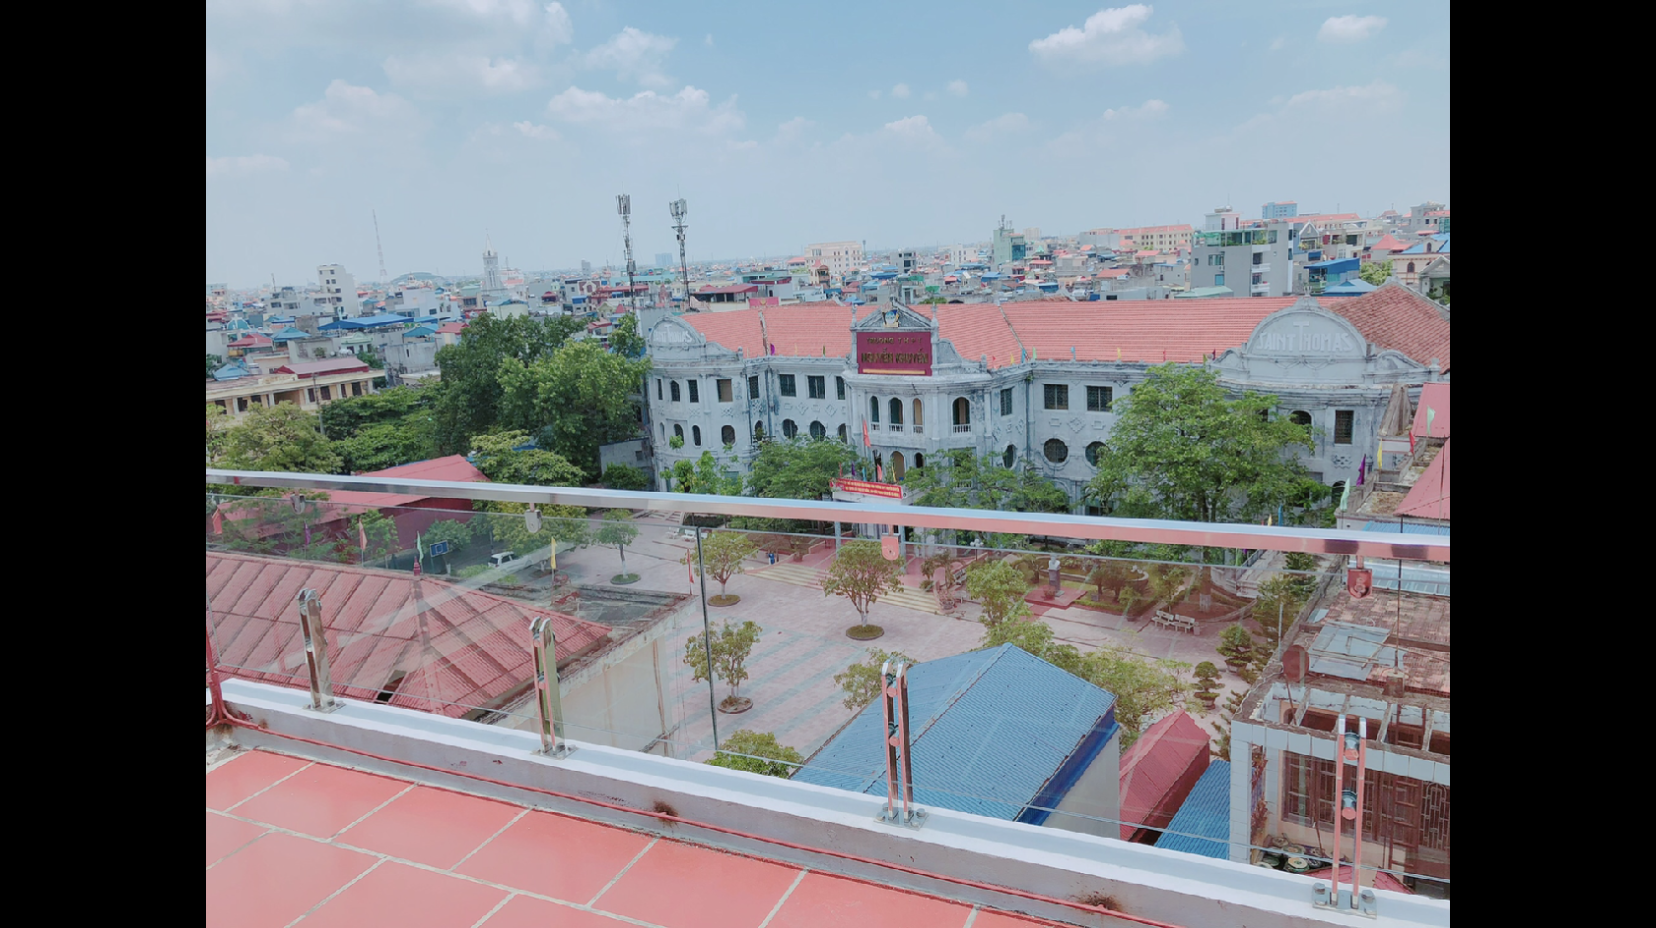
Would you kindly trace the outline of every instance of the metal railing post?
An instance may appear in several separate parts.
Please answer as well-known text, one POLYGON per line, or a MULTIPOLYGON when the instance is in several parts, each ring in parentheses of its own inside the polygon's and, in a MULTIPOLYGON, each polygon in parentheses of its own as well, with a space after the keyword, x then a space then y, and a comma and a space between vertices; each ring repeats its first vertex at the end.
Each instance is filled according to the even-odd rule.
POLYGON ((566 742, 558 673, 556 665, 555 636, 552 616, 540 616, 531 620, 531 631, 538 717, 542 745, 541 754, 555 758, 567 757, 574 749, 566 742))
POLYGON ((881 668, 881 699, 884 722, 885 755, 888 793, 886 805, 879 817, 881 821, 915 827, 922 825, 926 812, 914 804, 913 776, 910 737, 907 674, 908 665, 901 661, 886 661, 881 668))
POLYGON ((320 595, 313 589, 304 589, 298 594, 297 602, 311 691, 311 709, 322 712, 333 712, 340 704, 334 699, 320 595))

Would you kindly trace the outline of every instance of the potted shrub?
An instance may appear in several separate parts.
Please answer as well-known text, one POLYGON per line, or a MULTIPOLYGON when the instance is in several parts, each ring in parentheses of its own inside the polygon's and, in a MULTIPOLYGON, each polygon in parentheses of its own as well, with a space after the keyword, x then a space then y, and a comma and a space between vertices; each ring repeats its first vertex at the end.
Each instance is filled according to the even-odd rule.
POLYGON ((733 626, 727 620, 720 629, 690 636, 685 645, 684 663, 692 668, 694 682, 707 682, 716 677, 730 686, 730 694, 718 704, 719 711, 729 713, 746 712, 752 705, 752 699, 739 695, 739 686, 749 675, 744 665, 762 631, 762 627, 751 621, 745 621, 739 626, 733 626))
POLYGON ((1227 667, 1231 672, 1240 674, 1243 668, 1249 665, 1253 657, 1254 643, 1251 634, 1239 624, 1227 628, 1221 633, 1220 642, 1216 649, 1223 657, 1227 667))
POLYGON ((1217 685, 1221 674, 1217 666, 1209 661, 1202 661, 1195 667, 1194 673, 1199 689, 1194 695, 1201 701, 1205 709, 1210 710, 1214 709, 1218 698, 1217 685))

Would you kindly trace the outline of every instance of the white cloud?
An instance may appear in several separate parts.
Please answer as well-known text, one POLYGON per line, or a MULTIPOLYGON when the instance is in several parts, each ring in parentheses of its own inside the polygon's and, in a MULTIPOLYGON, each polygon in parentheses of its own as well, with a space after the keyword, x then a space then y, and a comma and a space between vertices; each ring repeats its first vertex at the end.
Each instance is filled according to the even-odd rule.
POLYGON ((1066 27, 1044 38, 1029 42, 1029 49, 1036 57, 1049 64, 1097 64, 1116 65, 1141 64, 1181 52, 1185 48, 1177 25, 1158 35, 1138 28, 1150 18, 1153 8, 1142 3, 1124 7, 1104 9, 1088 18, 1082 28, 1066 27))
POLYGON ((969 90, 968 85, 966 81, 957 79, 949 82, 946 89, 951 94, 958 97, 967 97, 969 90))
POLYGON ((1370 127, 1374 118, 1396 112, 1402 108, 1403 94, 1396 86, 1376 79, 1369 84, 1302 91, 1284 99, 1277 97, 1270 101, 1277 109, 1251 117, 1236 128, 1236 134, 1254 133, 1270 136, 1302 130, 1308 124, 1338 124, 1359 115, 1370 127))
POLYGON ((665 87, 672 82, 662 70, 667 57, 677 43, 678 39, 644 32, 629 25, 605 43, 589 51, 583 59, 586 67, 616 71, 618 77, 624 80, 633 80, 644 86, 665 87))
POLYGON ((1272 40, 1268 50, 1273 52, 1278 51, 1286 47, 1286 36, 1278 36, 1272 40))
MULTIPOLYGON (((431 0, 434 5, 447 8, 472 15, 484 20, 500 20, 519 26, 529 25, 534 20, 536 5, 534 0, 431 0)), ((561 11, 561 4, 551 4, 558 7, 561 11)))
POLYGON ((715 45, 713 36, 710 33, 705 35, 704 44, 708 47, 712 47, 715 45))
POLYGON ((1152 99, 1137 107, 1126 107, 1107 109, 1103 115, 1103 119, 1107 121, 1130 119, 1152 119, 1159 118, 1165 115, 1169 109, 1169 105, 1159 99, 1152 99))
POLYGON ((905 83, 897 83, 891 90, 891 97, 899 99, 907 99, 911 94, 910 88, 905 83))
POLYGON ((560 134, 554 129, 548 126, 535 124, 529 121, 519 121, 512 124, 515 129, 524 137, 533 139, 549 141, 556 141, 561 138, 560 134))
POLYGON ((714 107, 706 91, 686 85, 678 94, 666 95, 646 90, 629 98, 613 97, 572 87, 552 98, 547 107, 549 113, 563 121, 623 133, 637 133, 655 131, 690 131, 705 134, 723 134, 741 129, 745 121, 743 114, 735 107, 735 97, 714 107))
POLYGON ((353 85, 341 79, 336 79, 328 85, 322 100, 297 107, 293 113, 294 121, 301 134, 314 137, 339 137, 395 130, 403 133, 420 128, 424 123, 415 107, 402 97, 389 93, 381 94, 368 87, 353 85))
POLYGON ((806 130, 814 127, 815 123, 802 117, 795 117, 778 125, 777 138, 782 141, 796 141, 801 140, 806 130))
POLYGON ((1318 40, 1326 42, 1354 42, 1363 40, 1380 31, 1388 22, 1387 18, 1371 15, 1367 16, 1346 15, 1328 18, 1322 25, 1318 34, 1318 40))
POLYGON ((1379 79, 1367 85, 1346 87, 1340 86, 1328 89, 1303 91, 1292 96, 1286 101, 1285 108, 1313 106, 1347 107, 1359 104, 1388 108, 1401 102, 1401 92, 1394 86, 1379 79))
POLYGON ((206 177, 243 175, 260 173, 288 171, 289 164, 285 159, 275 156, 258 154, 248 156, 206 157, 206 177))
POLYGON ((922 115, 915 115, 886 123, 878 135, 891 139, 908 146, 941 149, 947 147, 942 138, 929 123, 928 117, 922 115))
POLYGON ((882 94, 882 90, 873 90, 869 92, 869 97, 876 100, 880 98, 882 94))
POLYGON ((964 137, 970 141, 979 142, 987 141, 999 135, 1016 133, 1028 130, 1031 124, 1027 116, 1020 112, 1010 112, 970 128, 964 133, 964 137))
POLYGON ((536 86, 540 78, 538 70, 532 63, 505 57, 455 55, 449 56, 388 57, 382 68, 393 83, 422 96, 462 96, 518 92, 536 86))
POLYGON ((569 15, 561 3, 553 2, 544 7, 545 17, 542 27, 542 39, 551 44, 569 44, 573 42, 573 24, 569 15))

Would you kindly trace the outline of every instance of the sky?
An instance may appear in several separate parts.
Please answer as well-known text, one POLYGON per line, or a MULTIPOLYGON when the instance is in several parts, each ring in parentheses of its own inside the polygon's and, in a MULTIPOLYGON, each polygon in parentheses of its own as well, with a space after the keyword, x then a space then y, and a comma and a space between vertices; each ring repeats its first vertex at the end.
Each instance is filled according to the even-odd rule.
POLYGON ((208 0, 206 30, 206 279, 238 287, 315 281, 317 264, 341 262, 361 281, 376 280, 375 212, 389 273, 477 274, 486 238, 512 267, 535 270, 621 263, 622 233, 615 195, 631 195, 635 257, 644 268, 661 252, 678 252, 667 203, 686 199, 689 260, 788 258, 812 242, 860 240, 873 249, 985 241, 1004 214, 1011 227, 1065 235, 1096 227, 1201 222, 1205 213, 1226 204, 1253 218, 1265 201, 1297 200, 1302 212, 1405 210, 1426 199, 1449 203, 1449 4, 1408 0, 1380 3, 1199 0, 1108 6, 1096 1, 969 5, 909 2, 663 4, 561 0, 208 0))

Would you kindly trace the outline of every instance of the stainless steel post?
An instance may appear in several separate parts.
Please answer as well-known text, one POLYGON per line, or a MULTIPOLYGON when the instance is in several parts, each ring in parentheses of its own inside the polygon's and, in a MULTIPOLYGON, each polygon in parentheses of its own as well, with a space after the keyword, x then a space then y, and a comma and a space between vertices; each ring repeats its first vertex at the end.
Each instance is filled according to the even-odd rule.
POLYGON ((310 681, 311 707, 314 711, 331 712, 338 708, 339 704, 333 697, 333 689, 328 659, 324 625, 322 621, 320 596, 315 589, 304 589, 299 594, 297 600, 300 623, 310 681))
POLYGON ((531 620, 531 630, 539 726, 542 745, 541 754, 556 758, 567 757, 573 750, 565 739, 560 688, 556 664, 555 635, 552 616, 540 616, 531 620))
POLYGON ((923 823, 926 812, 915 805, 909 723, 907 676, 908 666, 902 661, 886 661, 881 668, 881 699, 885 728, 885 750, 887 781, 887 803, 879 818, 883 821, 917 827, 923 823))

